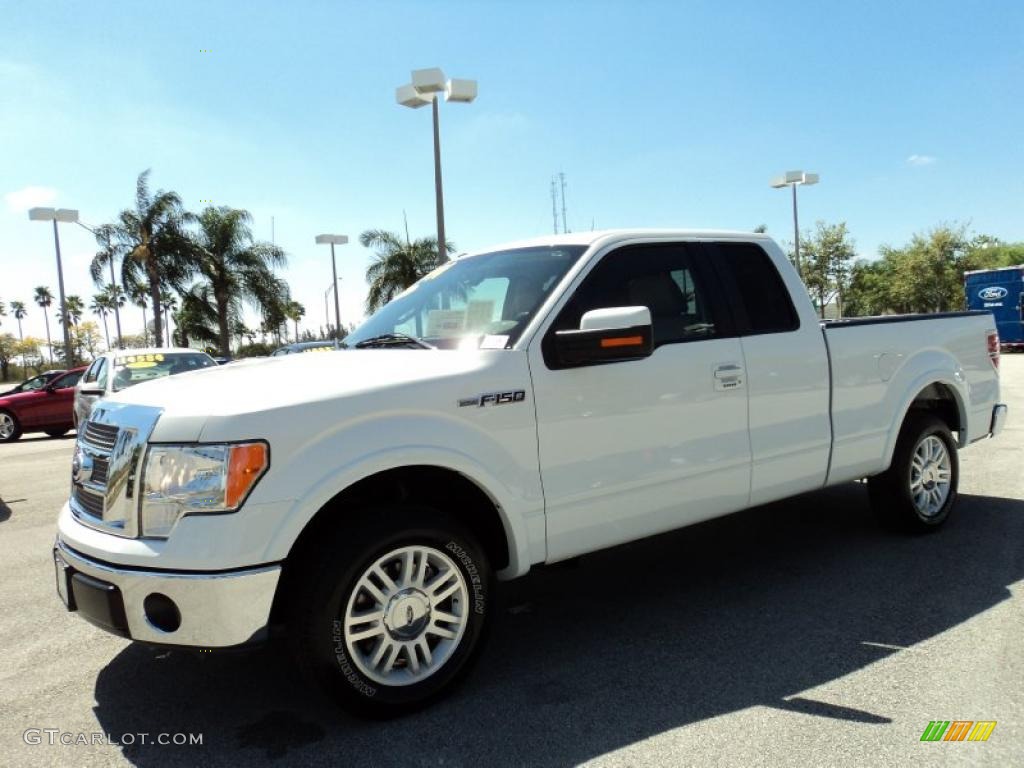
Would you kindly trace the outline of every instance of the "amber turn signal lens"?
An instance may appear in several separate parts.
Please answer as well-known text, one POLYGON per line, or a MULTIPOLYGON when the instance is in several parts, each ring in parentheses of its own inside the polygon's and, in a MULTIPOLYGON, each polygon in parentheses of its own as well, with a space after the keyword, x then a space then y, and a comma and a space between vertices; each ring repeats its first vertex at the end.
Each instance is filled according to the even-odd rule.
POLYGON ((228 469, 225 504, 227 508, 234 509, 241 503, 268 466, 268 449, 265 443, 258 442, 231 446, 231 450, 228 469))
POLYGON ((604 338, 599 341, 602 348, 608 348, 628 346, 639 346, 643 344, 643 340, 642 336, 631 336, 625 337, 604 338))

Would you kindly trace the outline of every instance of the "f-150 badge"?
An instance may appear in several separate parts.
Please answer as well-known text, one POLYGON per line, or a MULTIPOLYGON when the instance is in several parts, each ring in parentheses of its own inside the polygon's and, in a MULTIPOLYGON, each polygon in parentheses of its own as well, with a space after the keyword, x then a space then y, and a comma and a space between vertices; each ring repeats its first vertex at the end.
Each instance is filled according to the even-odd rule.
POLYGON ((495 392, 487 393, 468 398, 459 398, 458 403, 459 407, 477 406, 482 407, 492 405, 496 405, 521 402, 525 400, 525 390, 511 390, 513 391, 495 392))

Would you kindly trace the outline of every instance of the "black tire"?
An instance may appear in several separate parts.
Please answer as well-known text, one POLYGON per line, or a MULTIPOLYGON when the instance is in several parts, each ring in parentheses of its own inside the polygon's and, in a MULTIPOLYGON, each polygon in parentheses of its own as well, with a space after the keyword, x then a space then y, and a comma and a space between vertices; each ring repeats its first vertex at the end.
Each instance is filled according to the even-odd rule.
POLYGON ((8 432, 6 435, 0 433, 0 443, 5 443, 17 441, 22 436, 22 430, 19 422, 16 416, 9 411, 0 408, 0 419, 6 421, 8 418, 13 426, 13 431, 8 432))
POLYGON ((71 429, 66 427, 64 428, 48 429, 44 430, 45 434, 52 438, 58 438, 63 436, 71 429))
MULTIPOLYGON (((491 574, 487 558, 473 535, 448 516, 430 507, 402 505, 366 508, 345 516, 345 521, 302 553, 301 570, 292 576, 288 597, 288 635, 296 661, 307 677, 319 685, 346 710, 362 717, 391 718, 418 709, 452 690, 468 672, 479 651, 490 607, 491 574), (354 659, 345 634, 345 618, 350 600, 366 600, 368 593, 359 591, 359 581, 380 558, 410 545, 437 551, 461 572, 466 598, 460 612, 466 619, 461 636, 442 649, 447 656, 424 680, 396 686, 371 678, 360 666, 384 643, 397 636, 387 627, 388 634, 363 642, 364 655, 354 659)), ((425 655, 407 648, 395 663, 400 675, 412 676, 410 651, 426 670, 425 655)), ((442 641, 423 632, 424 642, 434 641, 433 654, 439 656, 442 641)), ((393 597, 387 604, 377 601, 369 610, 399 605, 393 597)), ((409 610, 408 624, 397 631, 406 631, 413 626, 413 611, 409 610)), ((451 603, 445 603, 445 610, 458 611, 451 603)), ((421 583, 429 584, 432 580, 424 576, 421 583)), ((385 618, 379 626, 389 626, 385 618)), ((430 608, 424 621, 431 619, 430 608)))
POLYGON ((869 478, 868 484, 871 503, 877 518, 886 527, 912 533, 925 533, 937 531, 946 521, 957 499, 959 468, 956 443, 947 424, 939 418, 929 413, 911 411, 906 418, 898 438, 890 468, 882 474, 869 478), (937 509, 923 513, 915 502, 911 489, 914 456, 919 446, 931 437, 938 438, 944 444, 949 463, 950 474, 948 495, 937 509))

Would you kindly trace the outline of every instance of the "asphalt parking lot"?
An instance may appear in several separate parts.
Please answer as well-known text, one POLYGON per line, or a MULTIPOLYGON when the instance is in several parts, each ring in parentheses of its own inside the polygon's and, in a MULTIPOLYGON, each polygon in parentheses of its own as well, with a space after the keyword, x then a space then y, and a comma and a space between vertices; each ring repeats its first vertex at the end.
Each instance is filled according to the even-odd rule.
POLYGON ((107 635, 64 611, 55 594, 51 549, 56 514, 66 494, 73 440, 30 435, 0 452, 0 765, 229 765, 254 764, 443 766, 542 765, 1020 765, 1024 745, 1024 355, 1003 355, 1003 398, 1011 407, 1008 429, 998 439, 977 444, 962 454, 961 500, 953 518, 940 534, 919 538, 891 535, 874 527, 863 486, 849 484, 587 557, 572 565, 537 570, 525 579, 506 585, 488 645, 474 674, 454 696, 419 714, 387 723, 355 721, 303 686, 282 650, 276 644, 253 652, 204 654, 147 649, 107 635), (998 724, 987 743, 922 743, 919 738, 930 720, 995 720, 998 724), (25 743, 27 729, 56 729, 68 735, 106 733, 123 744, 57 745, 25 743), (202 734, 202 746, 142 744, 142 734, 202 734))

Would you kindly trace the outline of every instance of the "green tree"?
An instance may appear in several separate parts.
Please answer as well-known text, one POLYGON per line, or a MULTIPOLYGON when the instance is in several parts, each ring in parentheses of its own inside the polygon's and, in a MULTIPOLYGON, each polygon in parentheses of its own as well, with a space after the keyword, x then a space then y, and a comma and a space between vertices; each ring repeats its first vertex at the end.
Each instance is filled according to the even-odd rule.
POLYGON ((19 352, 19 342, 11 333, 2 333, 0 336, 0 380, 5 382, 9 380, 9 370, 11 361, 19 352))
POLYGON ((37 286, 34 292, 34 301, 39 307, 43 309, 44 320, 46 328, 47 340, 47 346, 49 350, 50 363, 53 364, 53 352, 51 336, 49 327, 47 310, 52 304, 53 300, 53 296, 49 288, 45 286, 37 286))
POLYGON ((266 322, 276 321, 278 329, 284 319, 289 293, 287 284, 274 274, 274 269, 286 266, 287 260, 284 250, 272 244, 254 241, 251 230, 251 216, 246 210, 209 206, 198 217, 198 231, 192 239, 200 290, 193 295, 205 301, 211 300, 217 320, 219 353, 229 356, 232 322, 240 319, 243 305, 248 304, 260 310, 266 322))
POLYGON ((176 328, 175 343, 183 347, 188 347, 191 339, 207 345, 214 345, 218 341, 217 316, 212 297, 206 286, 198 284, 181 293, 181 307, 174 317, 176 328))
MULTIPOLYGON (((382 230, 366 230, 360 236, 360 242, 364 247, 376 249, 375 255, 366 272, 366 277, 369 287, 366 305, 367 312, 373 313, 438 266, 438 250, 436 238, 420 238, 414 241, 404 240, 393 233, 382 230)), ((452 253, 455 248, 454 244, 447 242, 447 252, 452 253)))
MULTIPOLYGON (((163 337, 163 321, 160 294, 162 288, 181 285, 196 271, 191 243, 184 227, 196 218, 184 210, 180 196, 176 192, 162 190, 152 193, 148 185, 149 169, 138 175, 134 208, 123 210, 115 223, 108 225, 110 234, 109 258, 122 257, 122 282, 130 296, 135 285, 145 285, 153 311, 154 325, 154 336, 158 344, 163 337)), ((97 254, 91 269, 95 280, 98 274, 96 269, 97 254)))
POLYGON ((286 310, 286 314, 289 320, 294 321, 295 341, 299 342, 299 330, 298 325, 299 321, 305 314, 305 309, 303 305, 296 301, 293 300, 288 303, 286 310))
POLYGON ((107 348, 110 348, 109 334, 107 320, 107 314, 110 309, 110 298, 105 289, 94 295, 90 304, 90 311, 94 314, 100 316, 102 321, 107 348))
POLYGON ((128 297, 134 305, 141 308, 143 316, 143 330, 141 335, 143 339, 143 346, 148 346, 148 325, 146 312, 149 299, 149 292, 145 285, 136 283, 136 284, 127 285, 128 293, 128 297))
POLYGON ((842 301, 844 293, 849 284, 851 265, 855 256, 854 244, 849 234, 846 223, 830 224, 818 220, 814 233, 805 235, 802 241, 802 262, 803 278, 810 294, 814 297, 821 317, 825 318, 825 308, 835 298, 839 315, 842 316, 842 301))
MULTIPOLYGON (((176 297, 172 292, 161 290, 161 303, 164 309, 167 322, 166 342, 168 347, 172 345, 172 336, 171 321, 172 315, 178 310, 178 302, 176 297)), ((159 342, 162 346, 163 341, 159 342)))
POLYGON ((24 302, 18 301, 11 301, 11 310, 18 324, 19 334, 19 339, 23 338, 21 321, 26 317, 27 311, 24 302))

